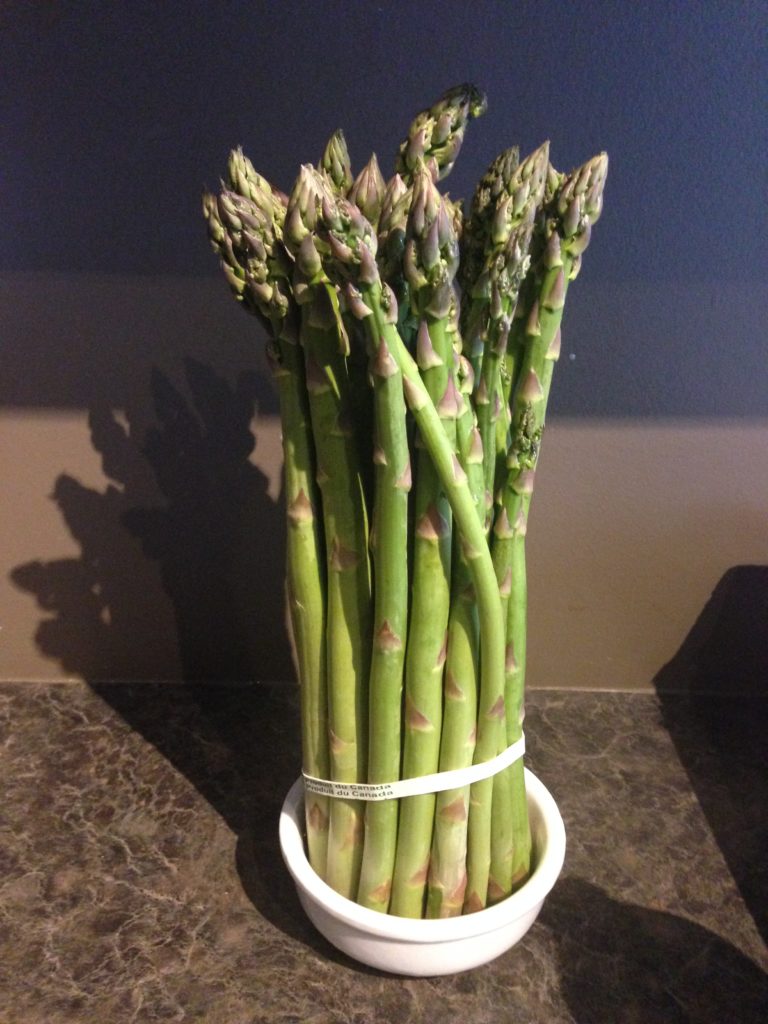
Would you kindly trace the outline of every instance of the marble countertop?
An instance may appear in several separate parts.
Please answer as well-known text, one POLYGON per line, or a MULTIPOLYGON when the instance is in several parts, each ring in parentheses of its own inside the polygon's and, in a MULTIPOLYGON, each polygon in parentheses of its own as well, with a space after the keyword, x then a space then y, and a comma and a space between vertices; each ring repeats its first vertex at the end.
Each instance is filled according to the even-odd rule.
POLYGON ((759 699, 636 694, 534 691, 527 702, 528 762, 560 804, 569 840, 564 872, 536 924, 518 947, 485 967, 447 978, 402 979, 363 968, 334 951, 307 923, 280 858, 276 837, 278 811, 299 764, 295 693, 290 685, 225 686, 40 684, 0 685, 0 770, 4 792, 0 814, 0 1023, 7 1024, 114 1024, 175 1021, 214 1024, 367 1024, 378 1021, 441 1024, 655 1024, 659 1022, 750 1024, 768 1020, 768 861, 766 850, 765 702, 759 699))

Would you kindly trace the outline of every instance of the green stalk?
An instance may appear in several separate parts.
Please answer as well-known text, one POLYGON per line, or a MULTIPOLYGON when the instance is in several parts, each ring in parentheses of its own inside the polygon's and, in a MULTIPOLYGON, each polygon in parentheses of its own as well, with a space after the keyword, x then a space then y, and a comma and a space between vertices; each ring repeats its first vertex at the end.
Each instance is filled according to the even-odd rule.
MULTIPOLYGON (((405 723, 402 778, 418 777, 436 772, 439 766, 442 708, 442 682, 446 651, 446 634, 450 601, 451 532, 452 513, 427 449, 420 442, 417 447, 415 477, 415 520, 411 614, 406 659, 405 723)), ((423 914, 435 808, 435 794, 423 794, 401 800, 391 913, 419 919, 423 914)), ((423 319, 417 344, 417 360, 428 394, 438 408, 449 440, 453 443, 456 410, 455 391, 451 371, 453 354, 450 336, 444 319, 423 319)))
MULTIPOLYGON (((474 501, 464 472, 446 436, 439 416, 424 386, 417 367, 393 325, 386 325, 389 329, 384 335, 390 350, 403 375, 406 398, 449 500, 457 527, 462 537, 464 553, 475 590, 480 626, 480 691, 475 762, 484 762, 494 757, 498 749, 499 726, 504 714, 504 626, 499 595, 485 532, 477 517, 474 501)), ((468 859, 468 887, 470 906, 474 907, 475 896, 485 902, 490 861, 490 844, 492 779, 473 784, 470 811, 470 829, 474 829, 472 859, 468 859)), ((361 289, 366 304, 373 310, 381 309, 380 285, 366 286, 361 289)))
MULTIPOLYGON (((468 565, 458 549, 455 554, 448 633, 444 691, 444 707, 439 769, 443 771, 469 767, 473 762, 477 735, 478 653, 479 623, 474 590, 468 565)), ((470 791, 469 785, 437 793, 435 806, 434 832, 429 870, 426 916, 430 918, 445 918, 461 915, 467 884, 467 837, 470 791)))
MULTIPOLYGON (((599 218, 608 161, 603 153, 566 178, 556 179, 554 192, 547 204, 549 217, 544 226, 546 242, 540 261, 531 278, 535 284, 525 293, 536 296, 525 317, 526 340, 513 391, 507 477, 494 526, 493 557, 506 611, 507 630, 505 699, 507 708, 506 739, 511 744, 521 737, 525 670, 527 594, 525 555, 525 535, 554 364, 560 354, 560 329, 568 284, 577 274, 581 256, 589 242, 592 224, 599 218)), ((498 847, 492 870, 493 899, 503 898, 526 878, 530 869, 531 841, 527 818, 522 762, 515 762, 498 780, 496 824, 498 847)))
MULTIPOLYGON (((328 778, 329 766, 325 627, 325 560, 318 525, 319 503, 315 478, 315 458, 310 426, 302 354, 294 341, 284 338, 279 341, 273 372, 278 388, 281 415, 287 531, 287 587, 301 698, 302 748, 302 770, 315 777, 328 778)), ((305 793, 305 818, 310 865, 321 878, 326 877, 329 817, 329 798, 315 793, 305 793)))
MULTIPOLYGON (((453 566, 444 691, 444 713, 439 766, 441 771, 467 767, 473 763, 477 728, 478 658, 479 625, 471 577, 460 544, 457 543, 453 566)), ((458 916, 462 911, 467 879, 466 865, 470 786, 464 786, 437 794, 427 902, 427 916, 432 918, 458 916)), ((473 376, 469 359, 461 357, 458 375, 462 403, 457 422, 457 444, 460 463, 466 474, 478 521, 482 523, 486 515, 481 444, 470 399, 473 389, 473 376)))
POLYGON ((501 438, 502 450, 506 451, 506 417, 502 418, 502 392, 501 365, 506 351, 511 322, 521 285, 528 268, 535 213, 544 196, 549 147, 546 142, 512 170, 512 163, 499 157, 504 175, 497 183, 498 198, 492 209, 479 209, 475 212, 472 250, 478 248, 480 231, 484 229, 486 236, 482 269, 471 285, 470 293, 472 297, 468 319, 474 331, 479 330, 484 343, 475 397, 478 425, 483 445, 485 487, 490 496, 495 493, 497 454, 497 437, 501 438))
MULTIPOLYGON (((322 497, 328 572, 327 657, 331 778, 338 782, 358 782, 366 777, 367 684, 369 669, 371 633, 370 610, 371 584, 367 548, 367 515, 357 449, 350 432, 348 408, 343 398, 345 367, 340 353, 337 328, 327 309, 320 306, 324 292, 318 291, 309 305, 303 308, 301 335, 307 366, 307 385, 322 497)), ((336 799, 331 800, 326 882, 343 895, 354 900, 357 891, 362 853, 362 809, 359 801, 336 799)))
MULTIPOLYGON (((453 377, 453 357, 449 337, 454 300, 452 285, 458 259, 458 244, 448 206, 440 196, 423 164, 417 171, 405 223, 403 255, 404 280, 408 285, 411 310, 429 326, 419 332, 418 354, 435 370, 442 365, 443 381, 435 374, 431 381, 437 399, 433 401, 416 365, 397 330, 398 305, 392 288, 383 293, 375 257, 377 240, 373 229, 353 203, 325 199, 322 208, 322 228, 318 243, 326 251, 328 272, 350 282, 346 291, 350 307, 356 307, 370 329, 375 329, 379 344, 385 344, 401 371, 407 400, 413 409, 413 387, 419 388, 429 406, 422 416, 416 411, 415 421, 429 456, 423 461, 444 491, 457 490, 462 483, 465 509, 472 507, 463 473, 456 457, 453 438, 449 439, 445 424, 455 420, 459 402, 453 377), (437 437, 443 458, 444 474, 436 457, 434 444, 437 437)), ((429 835, 422 835, 419 842, 425 852, 421 855, 402 853, 400 877, 408 888, 410 879, 423 873, 429 846, 429 835)), ((418 700, 406 708, 411 736, 435 727, 431 718, 427 723, 420 711, 418 700)), ((445 618, 435 630, 433 622, 429 640, 435 642, 426 667, 431 674, 440 658, 445 618)), ((397 211, 382 217, 384 237, 401 230, 405 193, 397 211)), ((419 911, 422 900, 412 884, 404 898, 412 913, 419 911)), ((440 498, 440 486, 430 484, 432 505, 440 498)), ((418 650, 420 642, 409 635, 409 646, 418 650)), ((427 580, 417 583, 418 590, 430 584, 427 580)), ((456 505, 447 492, 449 505, 456 505)), ((437 746, 433 735, 432 748, 437 746)))
MULTIPOLYGON (((559 346, 559 330, 569 266, 549 268, 541 287, 540 300, 534 304, 527 321, 528 341, 513 402, 509 473, 494 526, 492 549, 502 599, 506 602, 507 641, 505 661, 506 744, 514 743, 522 735, 522 707, 524 683, 527 594, 525 556, 527 517, 544 420, 548 390, 541 385, 543 380, 551 381, 551 365, 559 346)), ((489 900, 495 902, 508 896, 529 874, 531 842, 522 765, 520 760, 494 778, 494 852, 490 873, 489 900)))
MULTIPOLYGON (((373 354, 371 369, 374 385, 375 431, 375 508, 372 534, 375 589, 374 632, 370 679, 368 783, 391 782, 399 777, 401 753, 401 712, 408 603, 408 495, 411 485, 411 468, 406 429, 406 412, 401 372, 390 354, 379 323, 370 323, 373 354)), ((398 800, 367 803, 365 814, 365 838, 358 901, 362 905, 386 914, 389 906, 397 840, 398 800)), ((363 322, 375 321, 375 316, 363 322)))
POLYGON ((495 158, 479 181, 474 193, 469 214, 466 218, 460 242, 461 259, 458 277, 466 301, 462 307, 461 314, 462 337, 472 348, 474 341, 474 331, 481 325, 471 322, 472 316, 478 309, 482 310, 484 305, 479 306, 471 301, 472 291, 485 266, 489 239, 492 235, 493 221, 499 203, 509 194, 513 176, 519 165, 519 147, 513 147, 504 151, 495 158))
MULTIPOLYGON (((281 239, 285 213, 284 197, 259 175, 241 149, 231 152, 227 168, 231 191, 225 190, 219 198, 205 194, 202 208, 208 223, 209 235, 237 300, 269 328, 274 340, 270 355, 279 395, 282 425, 287 533, 287 586, 302 707, 302 764, 307 773, 326 778, 329 762, 327 726, 327 683, 325 673, 325 586, 324 559, 318 525, 319 499, 315 477, 314 446, 309 423, 303 359, 296 343, 295 328, 298 312, 287 287, 288 265, 281 239)), ((309 861, 320 878, 326 875, 329 809, 328 798, 312 794, 304 800, 309 861)))

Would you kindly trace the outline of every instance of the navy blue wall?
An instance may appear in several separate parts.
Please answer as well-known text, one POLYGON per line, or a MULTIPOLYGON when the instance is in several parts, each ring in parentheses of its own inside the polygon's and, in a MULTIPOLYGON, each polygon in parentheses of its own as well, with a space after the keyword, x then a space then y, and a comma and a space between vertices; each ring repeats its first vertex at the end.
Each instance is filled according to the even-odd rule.
POLYGON ((454 196, 467 195, 491 158, 513 142, 528 150, 550 137, 554 163, 565 170, 603 148, 612 157, 604 212, 567 311, 562 379, 554 395, 555 411, 581 415, 743 415, 768 413, 765 362, 766 289, 764 252, 766 233, 765 7, 762 3, 614 2, 386 2, 10 2, 0 10, 0 271, 200 275, 215 272, 199 212, 200 187, 216 184, 231 146, 241 143, 262 172, 288 190, 301 161, 316 160, 330 131, 343 126, 357 167, 375 148, 385 171, 412 115, 457 81, 472 80, 489 93, 489 113, 471 127, 460 161, 446 185, 454 196))

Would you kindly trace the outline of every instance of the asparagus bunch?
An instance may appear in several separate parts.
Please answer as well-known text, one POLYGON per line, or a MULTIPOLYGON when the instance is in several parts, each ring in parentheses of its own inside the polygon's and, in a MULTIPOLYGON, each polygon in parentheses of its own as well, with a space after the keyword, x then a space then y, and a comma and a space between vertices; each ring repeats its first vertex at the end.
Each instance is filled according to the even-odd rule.
MULTIPOLYGON (((480 181, 468 213, 437 188, 458 157, 468 123, 485 110, 485 98, 475 87, 462 84, 416 116, 397 154, 393 176, 385 182, 375 155, 355 177, 342 132, 334 132, 317 166, 304 165, 289 196, 270 186, 238 149, 232 153, 220 195, 205 194, 203 206, 211 240, 235 296, 270 332, 269 352, 280 394, 284 442, 289 595, 302 704, 304 773, 339 783, 387 783, 490 761, 521 737, 525 664, 526 602, 525 537, 565 299, 600 213, 608 159, 602 153, 567 176, 552 168, 546 142, 522 161, 516 148, 503 151, 480 181)), ((503 771, 457 789, 377 802, 306 795, 308 851, 314 869, 342 894, 373 909, 405 916, 453 916, 501 900, 527 879, 533 857, 521 760, 503 771)))

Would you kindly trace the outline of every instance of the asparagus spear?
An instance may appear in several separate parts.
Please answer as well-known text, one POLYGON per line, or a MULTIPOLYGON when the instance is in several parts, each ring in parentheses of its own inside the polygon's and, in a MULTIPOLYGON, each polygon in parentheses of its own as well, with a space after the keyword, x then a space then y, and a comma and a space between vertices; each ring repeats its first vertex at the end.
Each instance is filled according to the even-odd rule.
MULTIPOLYGON (((478 659, 479 623, 471 575, 460 544, 456 544, 453 562, 444 687, 444 711, 439 766, 442 772, 472 765, 475 748, 477 725, 478 659)), ((466 864, 470 787, 464 786, 437 794, 433 838, 428 880, 427 917, 455 917, 462 912, 467 880, 466 864)), ((459 360, 458 380, 462 402, 457 420, 457 444, 460 463, 465 472, 479 522, 484 523, 485 511, 482 447, 470 399, 473 389, 473 372, 469 360, 463 356, 459 360)))
POLYGON ((469 120, 482 115, 488 106, 485 95, 473 85, 466 83, 449 89, 432 107, 419 113, 411 123, 406 140, 400 145, 395 169, 408 183, 423 162, 430 170, 434 180, 441 180, 449 174, 458 156, 469 120))
MULTIPOLYGON (((406 413, 401 371, 393 359, 376 316, 363 302, 354 288, 347 287, 347 303, 368 328, 374 395, 375 433, 375 507, 372 539, 375 585, 374 630, 369 689, 369 734, 368 783, 391 782, 399 777, 401 750, 401 712, 408 601, 408 495, 411 485, 411 466, 406 430, 406 413)), ((397 831, 398 809, 397 800, 367 803, 365 814, 365 837, 358 900, 363 906, 386 913, 391 893, 397 831)), ((351 232, 356 230, 373 256, 377 247, 373 228, 351 201, 341 200, 338 207, 349 220, 351 232)))
MULTIPOLYGON (((513 157, 498 158, 499 173, 491 188, 498 193, 494 208, 483 207, 477 210, 471 235, 473 250, 477 250, 483 230, 486 234, 480 272, 470 283, 469 330, 477 334, 471 351, 478 352, 477 340, 486 338, 479 364, 475 402, 484 455, 485 493, 492 495, 495 489, 497 422, 502 411, 500 365, 506 349, 511 320, 516 306, 519 288, 528 268, 528 254, 535 213, 543 197, 548 163, 548 146, 546 142, 512 170, 513 157)), ((500 433, 505 440, 506 426, 500 433)))
POLYGON ((461 262, 458 278, 463 291, 468 295, 483 268, 494 215, 500 200, 510 192, 509 184, 519 164, 519 148, 515 146, 505 150, 494 159, 481 178, 475 190, 461 241, 461 262))
MULTIPOLYGON (((344 350, 332 301, 332 289, 324 274, 312 233, 317 221, 317 208, 324 197, 333 197, 323 177, 310 166, 303 167, 290 198, 286 218, 285 240, 296 260, 294 291, 302 302, 301 337, 305 355, 310 412, 317 453, 318 477, 322 494, 328 573, 327 657, 331 776, 336 781, 358 782, 365 777, 367 736, 367 689, 371 636, 371 585, 369 561, 367 512, 357 449, 349 427, 351 422, 344 350)), ((333 799, 330 810, 327 882, 340 893, 354 900, 357 891, 362 853, 362 810, 358 801, 333 799)))
POLYGON ((353 184, 353 178, 350 159, 344 133, 339 128, 329 139, 319 163, 319 168, 324 174, 330 187, 337 195, 346 195, 353 184))
POLYGON ((412 314, 408 281, 403 269, 403 257, 407 219, 412 200, 413 189, 407 186, 399 175, 395 174, 387 183, 378 225, 377 260, 382 280, 393 290, 398 307, 398 330, 411 351, 418 326, 418 319, 412 314))
MULTIPOLYGON (((500 717, 503 713, 504 652, 501 604, 485 532, 477 517, 475 504, 459 460, 445 433, 444 426, 421 378, 420 371, 391 320, 392 294, 383 290, 372 252, 353 228, 354 219, 343 211, 340 204, 324 203, 321 229, 328 246, 330 274, 352 278, 402 374, 406 400, 447 495, 462 542, 475 591, 480 622, 481 679, 476 760, 487 761, 497 753, 500 717)), ((478 784, 475 816, 480 832, 487 835, 486 844, 490 845, 490 779, 478 784)))
MULTIPOLYGON (((560 327, 567 288, 602 209, 602 196, 607 170, 607 157, 602 153, 565 178, 550 174, 550 188, 555 190, 548 203, 543 228, 545 243, 538 266, 532 270, 535 296, 525 318, 526 344, 512 402, 512 431, 507 461, 508 472, 494 529, 493 558, 506 603, 507 639, 506 669, 507 743, 513 743, 521 734, 525 664, 526 594, 525 537, 535 471, 539 454, 553 367, 560 351, 560 327)), ((499 780, 508 787, 503 804, 499 801, 495 815, 499 837, 498 856, 493 868, 492 897, 501 899, 527 875, 530 852, 530 836, 527 829, 521 761, 509 767, 510 780, 499 780)))
MULTIPOLYGON (((288 263, 280 240, 285 212, 279 194, 257 173, 239 149, 230 156, 230 182, 236 191, 217 200, 211 193, 203 196, 203 209, 214 249, 218 254, 236 298, 268 328, 272 338, 270 361, 278 387, 282 427, 287 528, 287 586, 301 695, 302 755, 304 771, 325 778, 329 767, 327 728, 325 658, 325 577, 322 544, 318 525, 319 501, 315 479, 315 453, 309 422, 303 362, 296 338, 297 311, 287 286, 288 263)), ((322 878, 326 871, 329 808, 327 798, 309 793, 304 803, 310 864, 322 878)))
POLYGON ((376 155, 372 154, 371 158, 357 177, 349 190, 348 199, 357 206, 364 216, 373 227, 377 228, 386 193, 386 186, 378 164, 376 155))
MULTIPOLYGON (((451 509, 427 450, 417 441, 415 480, 415 534, 414 538, 413 605, 409 629, 406 667, 405 726, 403 750, 403 778, 430 774, 438 770, 441 732, 443 667, 446 656, 446 636, 450 599, 451 509)), ((407 276, 412 310, 420 320, 415 357, 426 388, 439 414, 451 446, 455 448, 458 405, 445 286, 451 286, 456 271, 458 244, 445 200, 439 195, 425 167, 415 174, 412 204, 406 227, 407 276)), ((435 794, 425 794, 402 800, 391 912, 401 916, 422 917, 435 809, 435 794)))

